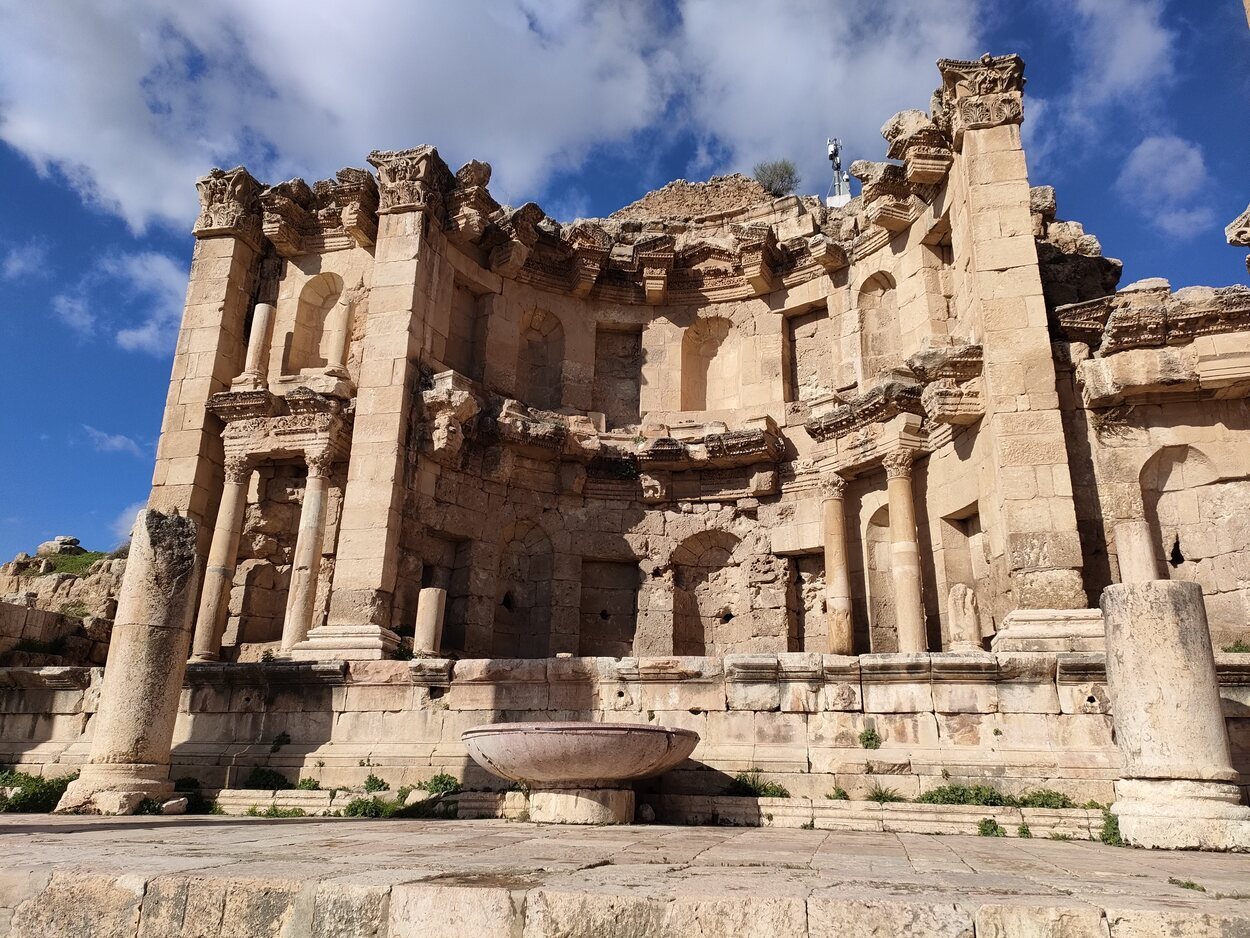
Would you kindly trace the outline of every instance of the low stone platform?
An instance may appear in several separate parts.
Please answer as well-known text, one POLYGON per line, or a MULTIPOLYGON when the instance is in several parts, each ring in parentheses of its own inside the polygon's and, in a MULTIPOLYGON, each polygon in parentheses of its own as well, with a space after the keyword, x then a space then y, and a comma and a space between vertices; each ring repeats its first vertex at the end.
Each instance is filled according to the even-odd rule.
POLYGON ((0 817, 0 935, 85 938, 202 936, 315 938, 439 936, 722 936, 732 934, 786 936, 1046 936, 1120 938, 1250 934, 1250 856, 1134 851, 1087 842, 834 831, 652 826, 571 828, 502 821, 249 820, 234 818, 90 818, 0 817))

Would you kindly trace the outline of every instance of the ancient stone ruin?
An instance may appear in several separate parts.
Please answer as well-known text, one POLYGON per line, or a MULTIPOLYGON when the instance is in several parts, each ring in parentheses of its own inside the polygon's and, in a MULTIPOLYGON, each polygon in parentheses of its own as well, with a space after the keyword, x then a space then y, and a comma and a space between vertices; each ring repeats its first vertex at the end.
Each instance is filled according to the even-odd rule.
MULTIPOLYGON (((199 529, 193 638, 172 741, 172 773, 228 790, 258 764, 335 787, 387 772, 395 785, 440 771, 502 793, 478 800, 484 813, 502 810, 504 784, 468 761, 461 731, 504 720, 636 722, 695 729, 702 739, 692 758, 639 795, 653 816, 691 821, 734 774, 757 766, 784 785, 814 823, 835 785, 857 799, 883 780, 909 798, 953 780, 1113 803, 1118 784, 1160 782, 1133 803, 1223 805, 1201 846, 1246 846, 1240 786, 1250 779, 1250 656, 1234 654, 1250 637, 1250 288, 1171 288, 1159 279, 1117 288, 1121 267, 1079 223, 1061 220, 1054 190, 1030 186, 1021 141, 1023 62, 1011 55, 939 63, 941 82, 928 111, 906 110, 884 123, 885 161, 853 164, 863 192, 839 209, 807 197, 774 198, 743 176, 671 184, 606 218, 559 223, 534 204, 503 206, 491 195, 486 162, 451 169, 432 145, 376 153, 332 179, 261 184, 241 166, 201 178, 195 250, 149 506, 199 529), (1151 720, 1147 747, 1187 731, 1183 720, 1140 715, 1152 697, 1138 659, 1145 648, 1176 663, 1168 679, 1194 685, 1187 720, 1205 722, 1180 761, 1125 753, 1132 726, 1151 720)), ((97 671, 59 688, 31 738, 2 717, 3 757, 52 768, 89 759, 93 722, 60 718, 93 711, 97 671)), ((151 612, 126 626, 182 634, 151 612)))

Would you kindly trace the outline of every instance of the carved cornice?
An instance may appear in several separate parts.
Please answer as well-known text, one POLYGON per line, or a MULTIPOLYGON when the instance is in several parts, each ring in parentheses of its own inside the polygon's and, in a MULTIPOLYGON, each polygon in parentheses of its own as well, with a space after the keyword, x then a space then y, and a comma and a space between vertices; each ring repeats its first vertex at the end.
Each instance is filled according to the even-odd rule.
POLYGON ((258 197, 263 187, 244 167, 239 166, 229 170, 215 168, 196 182, 200 203, 200 213, 193 227, 193 234, 198 238, 228 235, 237 237, 256 249, 260 248, 262 240, 260 207, 258 197))
POLYGON ((396 151, 373 151, 367 159, 378 171, 379 195, 379 214, 409 211, 425 211, 441 221, 445 210, 445 196, 455 188, 455 178, 432 145, 423 145, 413 148, 396 151))
POLYGON ((950 379, 957 381, 967 381, 981 374, 983 366, 983 350, 980 344, 961 343, 928 348, 918 352, 909 357, 906 362, 909 369, 923 382, 950 379))
POLYGON ((638 463, 651 473, 661 469, 680 471, 695 468, 725 468, 778 463, 784 455, 784 442, 776 425, 768 418, 763 426, 707 433, 687 439, 679 440, 669 437, 652 438, 642 444, 637 454, 638 463))
POLYGON ((1086 343, 1102 358, 1127 349, 1189 344, 1199 336, 1250 330, 1250 288, 1238 285, 1212 289, 1193 288, 1173 294, 1164 280, 1156 286, 1134 289, 1083 303, 1058 307, 1052 315, 1052 327, 1062 339, 1086 343))
POLYGON ((315 196, 312 189, 299 177, 266 189, 258 198, 264 210, 263 223, 264 234, 274 246, 280 256, 291 257, 306 253, 303 240, 305 231, 314 227, 315 196))
POLYGON ((481 238, 490 222, 490 217, 501 208, 486 189, 493 171, 489 163, 473 160, 462 166, 455 175, 456 188, 449 198, 447 209, 449 232, 456 240, 464 242, 481 238))
POLYGON ((287 257, 351 246, 370 247, 376 239, 377 225, 378 190, 372 174, 362 169, 345 168, 338 171, 335 179, 319 180, 311 187, 298 178, 270 187, 260 194, 259 200, 264 210, 263 230, 281 257, 287 257))
POLYGON ((906 110, 896 114, 882 127, 881 132, 888 145, 887 155, 891 159, 903 161, 906 182, 914 185, 938 184, 945 178, 953 161, 953 157, 948 139, 938 126, 923 112, 916 110, 906 110))
POLYGON ((874 423, 884 423, 902 413, 909 413, 920 416, 924 416, 920 385, 890 379, 855 398, 837 406, 827 413, 809 418, 804 425, 809 435, 819 442, 840 438, 874 423))
MULTIPOLYGON (((1228 225, 1225 230, 1226 237, 1230 245, 1241 246, 1250 246, 1250 205, 1246 210, 1228 225)), ((1247 271, 1250 272, 1250 254, 1246 260, 1247 271)))

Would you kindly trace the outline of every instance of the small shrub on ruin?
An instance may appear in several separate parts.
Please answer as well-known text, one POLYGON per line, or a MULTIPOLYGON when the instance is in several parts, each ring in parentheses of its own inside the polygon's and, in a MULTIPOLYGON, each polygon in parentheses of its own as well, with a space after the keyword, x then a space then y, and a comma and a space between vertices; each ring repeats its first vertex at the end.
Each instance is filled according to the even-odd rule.
POLYGON ((878 783, 874 783, 873 787, 869 790, 866 796, 868 800, 881 804, 888 803, 906 802, 908 799, 897 790, 893 788, 883 786, 878 783))
POLYGON ((1109 808, 1104 808, 1102 812, 1103 816, 1103 826, 1099 838, 1103 843, 1111 846, 1122 847, 1126 845, 1122 837, 1117 816, 1113 814, 1109 808))
POLYGON ((364 781, 364 788, 366 792, 373 793, 390 790, 389 784, 375 774, 369 774, 364 781))
POLYGON ((841 801, 849 801, 849 796, 846 790, 840 786, 836 786, 831 793, 826 794, 826 798, 830 800, 841 801))
POLYGON ((293 786, 286 776, 276 770, 266 767, 257 766, 253 768, 249 775, 245 778, 240 787, 247 790, 290 790, 293 786))
POLYGON ((1029 825, 1025 823, 1021 823, 1017 828, 1017 837, 1024 839, 1032 839, 1032 834, 1029 825))
POLYGON ((291 743, 291 738, 289 734, 284 731, 276 735, 272 741, 271 748, 271 752, 277 752, 283 747, 291 743))
POLYGON ((155 799, 147 798, 140 802, 133 813, 136 815, 159 815, 162 813, 161 808, 162 803, 155 799))
POLYGON ((988 837, 1006 837, 1006 831, 997 821, 992 818, 982 818, 978 824, 978 835, 988 837))
POLYGON ((1018 806, 1028 808, 1061 809, 1069 809, 1077 807, 1074 801, 1064 793, 1048 789, 1039 789, 1026 792, 1016 799, 1018 806))
POLYGON ((796 167, 793 162, 787 159, 766 161, 756 164, 753 170, 754 178, 771 194, 778 197, 790 194, 799 186, 800 178, 796 167))
POLYGON ((1052 831, 1049 835, 1049 839, 1056 841, 1070 841, 1074 838, 1069 834, 1057 831, 1052 831))
POLYGON ((882 739, 875 729, 870 727, 862 731, 858 737, 861 746, 866 749, 873 750, 879 749, 882 744, 882 739))
POLYGON ((276 805, 270 805, 263 810, 256 806, 252 806, 246 811, 244 816, 268 818, 289 818, 304 817, 308 814, 302 809, 297 807, 287 808, 283 808, 276 805))
POLYGON ((302 777, 295 786, 297 790, 310 791, 317 791, 321 790, 321 786, 316 779, 308 777, 302 777))
POLYGON ((16 789, 7 795, 0 795, 0 813, 52 813, 70 783, 78 778, 78 773, 53 777, 34 776, 26 773, 11 770, 0 773, 0 788, 16 789))
POLYGON ((815 828, 814 820, 810 820, 800 825, 801 829, 808 830, 814 830, 815 828))
POLYGON ((728 796, 741 797, 753 797, 786 798, 790 797, 788 790, 779 784, 765 777, 760 769, 752 768, 747 771, 737 775, 725 790, 724 794, 728 796))
POLYGON ((1223 652, 1228 653, 1250 653, 1250 642, 1240 639, 1238 639, 1231 644, 1222 648, 1223 652))
POLYGON ((104 552, 96 551, 88 551, 80 554, 55 554, 46 558, 50 563, 50 568, 43 575, 66 574, 77 576, 86 575, 95 563, 107 557, 104 552))
POLYGON ((1206 888, 1192 880, 1184 879, 1180 879, 1176 877, 1169 877, 1168 882, 1170 884, 1185 889, 1206 892, 1206 888))
POLYGON ((956 784, 939 787, 923 793, 915 800, 920 803, 943 805, 1013 806, 1016 800, 1000 792, 991 786, 983 785, 971 786, 956 784))
POLYGON ((459 791, 461 786, 458 780, 453 776, 447 773, 438 773, 427 781, 422 783, 418 786, 434 795, 451 794, 459 791))

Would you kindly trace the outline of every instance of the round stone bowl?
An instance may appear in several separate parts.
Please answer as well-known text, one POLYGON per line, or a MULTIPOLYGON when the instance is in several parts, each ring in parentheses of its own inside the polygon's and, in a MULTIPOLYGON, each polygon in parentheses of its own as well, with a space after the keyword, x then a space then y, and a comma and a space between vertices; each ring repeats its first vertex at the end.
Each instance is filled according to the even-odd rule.
POLYGON ((623 782, 660 775, 682 763, 692 752, 700 739, 696 732, 684 729, 620 723, 570 722, 546 722, 538 723, 500 723, 469 728, 461 737, 474 761, 498 776, 536 788, 619 788, 623 782))

